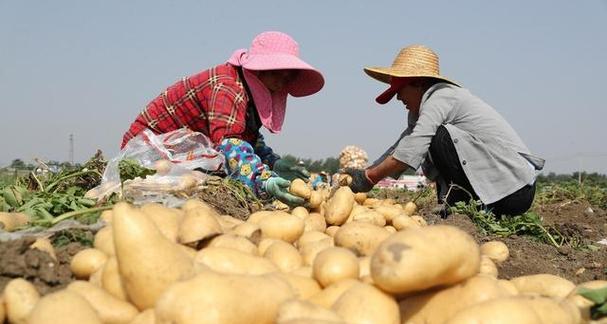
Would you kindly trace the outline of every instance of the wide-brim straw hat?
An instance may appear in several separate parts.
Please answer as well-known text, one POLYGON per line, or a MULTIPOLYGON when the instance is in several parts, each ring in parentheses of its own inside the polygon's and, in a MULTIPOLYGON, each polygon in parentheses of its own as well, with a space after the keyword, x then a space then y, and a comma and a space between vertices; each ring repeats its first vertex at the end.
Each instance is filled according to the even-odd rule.
POLYGON ((234 65, 241 66, 246 69, 257 71, 269 70, 290 69, 298 70, 297 76, 287 86, 287 92, 294 97, 301 97, 310 95, 319 91, 324 85, 324 78, 321 72, 300 58, 299 51, 299 45, 294 39, 285 33, 274 31, 271 31, 262 33, 255 37, 249 50, 244 49, 236 50, 228 62, 234 65))
POLYGON ((455 85, 460 86, 457 82, 451 80, 441 75, 439 69, 439 59, 437 54, 431 49, 422 45, 412 45, 401 49, 390 67, 365 67, 364 70, 369 76, 381 82, 391 84, 391 87, 378 96, 376 100, 379 104, 384 104, 391 100, 400 87, 397 83, 391 82, 393 78, 427 77, 444 81, 455 85))

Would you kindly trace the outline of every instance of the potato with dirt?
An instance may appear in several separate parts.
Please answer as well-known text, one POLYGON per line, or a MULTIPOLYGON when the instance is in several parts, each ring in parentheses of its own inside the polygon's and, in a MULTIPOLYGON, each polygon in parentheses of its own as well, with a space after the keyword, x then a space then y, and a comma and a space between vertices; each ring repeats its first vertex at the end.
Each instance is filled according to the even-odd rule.
POLYGON ((478 273, 480 264, 480 251, 478 245, 471 236, 457 227, 446 225, 435 225, 417 228, 395 233, 381 243, 373 255, 371 261, 371 275, 376 285, 385 291, 396 294, 408 294, 441 285, 451 285, 462 281, 478 273))

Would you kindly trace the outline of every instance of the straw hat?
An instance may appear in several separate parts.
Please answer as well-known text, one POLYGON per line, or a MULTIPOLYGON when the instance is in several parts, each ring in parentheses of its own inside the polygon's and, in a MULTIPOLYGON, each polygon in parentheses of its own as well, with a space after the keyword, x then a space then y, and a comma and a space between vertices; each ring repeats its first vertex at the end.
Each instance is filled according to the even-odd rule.
POLYGON ((369 76, 381 82, 394 85, 376 99, 380 103, 384 103, 390 100, 396 91, 398 91, 397 84, 393 84, 392 78, 423 77, 427 77, 445 81, 460 87, 459 84, 440 75, 439 68, 439 60, 437 54, 428 47, 421 45, 411 45, 400 50, 393 62, 391 67, 365 67, 364 70, 369 76))

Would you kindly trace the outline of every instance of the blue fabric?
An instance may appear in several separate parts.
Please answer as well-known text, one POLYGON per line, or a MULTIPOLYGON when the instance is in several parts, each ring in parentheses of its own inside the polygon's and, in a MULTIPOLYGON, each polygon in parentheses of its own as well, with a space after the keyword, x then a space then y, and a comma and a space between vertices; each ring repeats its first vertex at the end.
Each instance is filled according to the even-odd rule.
POLYGON ((261 157, 256 154, 251 144, 243 140, 235 138, 227 138, 222 141, 218 148, 224 155, 226 159, 226 172, 230 177, 239 181, 248 187, 258 196, 263 196, 265 192, 263 185, 264 181, 275 175, 267 164, 264 164, 261 157))

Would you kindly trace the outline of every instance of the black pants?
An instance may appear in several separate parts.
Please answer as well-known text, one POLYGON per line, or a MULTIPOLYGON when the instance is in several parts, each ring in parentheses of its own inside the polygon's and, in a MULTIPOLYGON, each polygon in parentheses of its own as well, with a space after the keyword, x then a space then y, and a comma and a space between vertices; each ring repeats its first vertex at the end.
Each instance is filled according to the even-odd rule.
MULTIPOLYGON (((452 187, 447 197, 446 202, 449 206, 454 206, 456 202, 462 201, 467 203, 471 199, 478 200, 479 198, 475 192, 463 170, 456 150, 449 133, 444 126, 440 126, 432 140, 429 150, 435 166, 448 185, 452 183, 464 188, 465 190, 456 187, 452 187)), ((525 212, 530 208, 534 198, 536 185, 526 185, 508 196, 498 201, 485 206, 496 215, 519 215, 525 212)), ((442 197, 438 197, 439 203, 442 203, 442 197)), ((437 188, 437 192, 440 192, 440 188, 437 188)))

